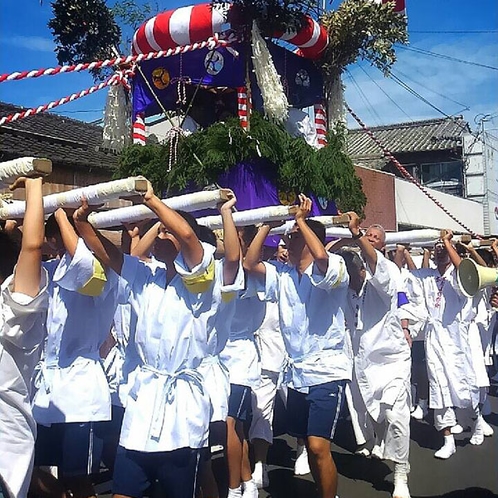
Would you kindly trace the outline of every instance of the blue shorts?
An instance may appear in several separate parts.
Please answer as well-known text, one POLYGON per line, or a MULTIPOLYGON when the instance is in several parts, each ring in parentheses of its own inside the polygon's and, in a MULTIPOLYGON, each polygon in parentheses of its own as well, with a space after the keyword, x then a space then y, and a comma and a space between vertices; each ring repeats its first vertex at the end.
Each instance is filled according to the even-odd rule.
POLYGON ((243 422, 249 422, 252 415, 252 401, 251 388, 245 386, 234 384, 230 384, 230 394, 228 402, 228 416, 243 422))
POLYGON ((308 436, 316 436, 331 440, 333 439, 337 424, 343 404, 345 395, 344 391, 347 381, 343 380, 339 380, 313 386, 309 388, 309 394, 299 392, 291 388, 288 389, 287 407, 288 421, 288 433, 293 436, 300 438, 304 438, 308 436))
POLYGON ((64 477, 89 475, 99 471, 102 448, 95 440, 94 435, 95 427, 104 422, 90 422, 76 423, 55 423, 49 427, 37 425, 37 437, 35 445, 35 466, 57 466, 64 477))
POLYGON ((151 485, 157 480, 169 498, 195 498, 198 485, 198 473, 201 456, 201 449, 183 448, 167 452, 156 452, 150 453, 130 450, 118 445, 115 463, 112 492, 116 494, 136 498, 142 498, 151 485))

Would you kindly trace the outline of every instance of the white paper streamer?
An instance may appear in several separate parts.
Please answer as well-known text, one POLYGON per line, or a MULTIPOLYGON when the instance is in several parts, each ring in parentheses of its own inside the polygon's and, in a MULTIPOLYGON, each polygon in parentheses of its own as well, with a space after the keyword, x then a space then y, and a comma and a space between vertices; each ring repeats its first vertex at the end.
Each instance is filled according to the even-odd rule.
MULTIPOLYGON (((249 210, 234 212, 233 215, 234 222, 236 226, 245 226, 260 223, 284 220, 290 217, 294 217, 295 207, 289 206, 278 205, 276 206, 268 206, 249 210)), ((198 223, 214 230, 222 229, 223 227, 221 216, 217 215, 218 216, 210 216, 197 219, 198 223)))
POLYGON ((31 176, 34 174, 41 174, 46 175, 51 173, 52 169, 52 163, 49 159, 45 159, 32 157, 24 157, 0 163, 0 188, 10 186, 18 177, 25 176, 31 176))
POLYGON ((122 151, 125 146, 130 144, 132 140, 130 130, 131 126, 130 119, 131 114, 129 100, 127 98, 122 84, 110 86, 108 93, 104 115, 103 136, 103 147, 120 152, 122 151))
MULTIPOLYGON (((148 219, 155 219, 156 215, 145 205, 138 205, 96 213, 92 213, 89 217, 90 223, 96 228, 105 228, 117 226, 126 223, 133 223, 148 219)), ((190 212, 214 207, 220 202, 225 200, 222 189, 217 190, 213 190, 197 192, 180 196, 163 199, 162 202, 172 209, 190 212)))
MULTIPOLYGON (((123 179, 89 186, 68 191, 49 195, 43 197, 44 212, 47 214, 51 213, 62 207, 78 207, 81 203, 83 196, 87 199, 89 204, 98 204, 127 195, 131 195, 145 192, 145 178, 141 177, 130 177, 132 178, 123 179), (137 186, 142 187, 142 183, 144 187, 137 191, 137 186)), ((25 211, 25 201, 21 203, 11 204, 4 203, 0 208, 0 219, 14 219, 23 218, 25 211)))
POLYGON ((276 69, 265 41, 262 37, 255 21, 253 21, 252 30, 252 59, 257 82, 260 89, 266 114, 272 119, 278 122, 284 122, 288 117, 288 112, 289 104, 279 75, 276 69))

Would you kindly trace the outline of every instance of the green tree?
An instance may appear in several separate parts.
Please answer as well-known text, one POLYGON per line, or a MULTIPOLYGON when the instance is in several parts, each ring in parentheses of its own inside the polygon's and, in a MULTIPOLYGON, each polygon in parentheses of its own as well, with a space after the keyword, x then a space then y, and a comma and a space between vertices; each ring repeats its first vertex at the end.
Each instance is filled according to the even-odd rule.
POLYGON ((329 42, 319 63, 324 75, 326 97, 328 104, 328 112, 329 128, 335 127, 343 118, 343 103, 341 76, 345 68, 359 59, 366 60, 379 69, 387 76, 396 60, 395 43, 407 44, 408 40, 405 17, 393 11, 393 3, 377 4, 370 0, 344 0, 337 9, 326 13, 322 16, 321 21, 329 33, 329 42))

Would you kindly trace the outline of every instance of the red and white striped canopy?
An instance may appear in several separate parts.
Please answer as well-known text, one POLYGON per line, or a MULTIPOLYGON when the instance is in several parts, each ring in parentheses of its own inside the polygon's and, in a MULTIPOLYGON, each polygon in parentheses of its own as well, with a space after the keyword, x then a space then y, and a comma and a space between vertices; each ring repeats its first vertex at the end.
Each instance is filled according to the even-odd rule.
MULTIPOLYGON (((132 50, 134 55, 168 49, 203 41, 230 28, 227 16, 233 4, 217 4, 205 3, 163 12, 152 18, 142 25, 134 34, 132 50)), ((305 16, 305 22, 300 32, 275 33, 275 37, 286 41, 298 47, 298 53, 305 57, 314 59, 318 58, 328 43, 328 36, 325 28, 309 16, 305 16)))

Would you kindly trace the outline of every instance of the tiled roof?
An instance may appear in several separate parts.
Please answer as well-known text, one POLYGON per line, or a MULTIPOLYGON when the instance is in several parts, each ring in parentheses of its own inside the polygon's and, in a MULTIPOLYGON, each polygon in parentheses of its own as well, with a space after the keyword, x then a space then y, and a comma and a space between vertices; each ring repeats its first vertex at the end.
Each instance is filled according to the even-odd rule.
MULTIPOLYGON (((54 164, 59 164, 65 167, 75 167, 89 169, 115 169, 118 159, 115 153, 101 148, 102 142, 102 128, 98 126, 47 112, 43 112, 0 126, 0 160, 4 160, 24 156, 45 157, 51 159, 54 164)), ((26 110, 20 107, 0 102, 0 118, 5 116, 26 110)))
MULTIPOLYGON (((370 128, 373 133, 386 148, 394 153, 400 153, 426 151, 448 150, 462 145, 462 136, 470 132, 470 128, 461 115, 453 118, 444 118, 374 127, 370 128)), ((349 154, 354 158, 374 158, 382 156, 382 151, 367 133, 362 129, 348 130, 347 146, 349 154)))

